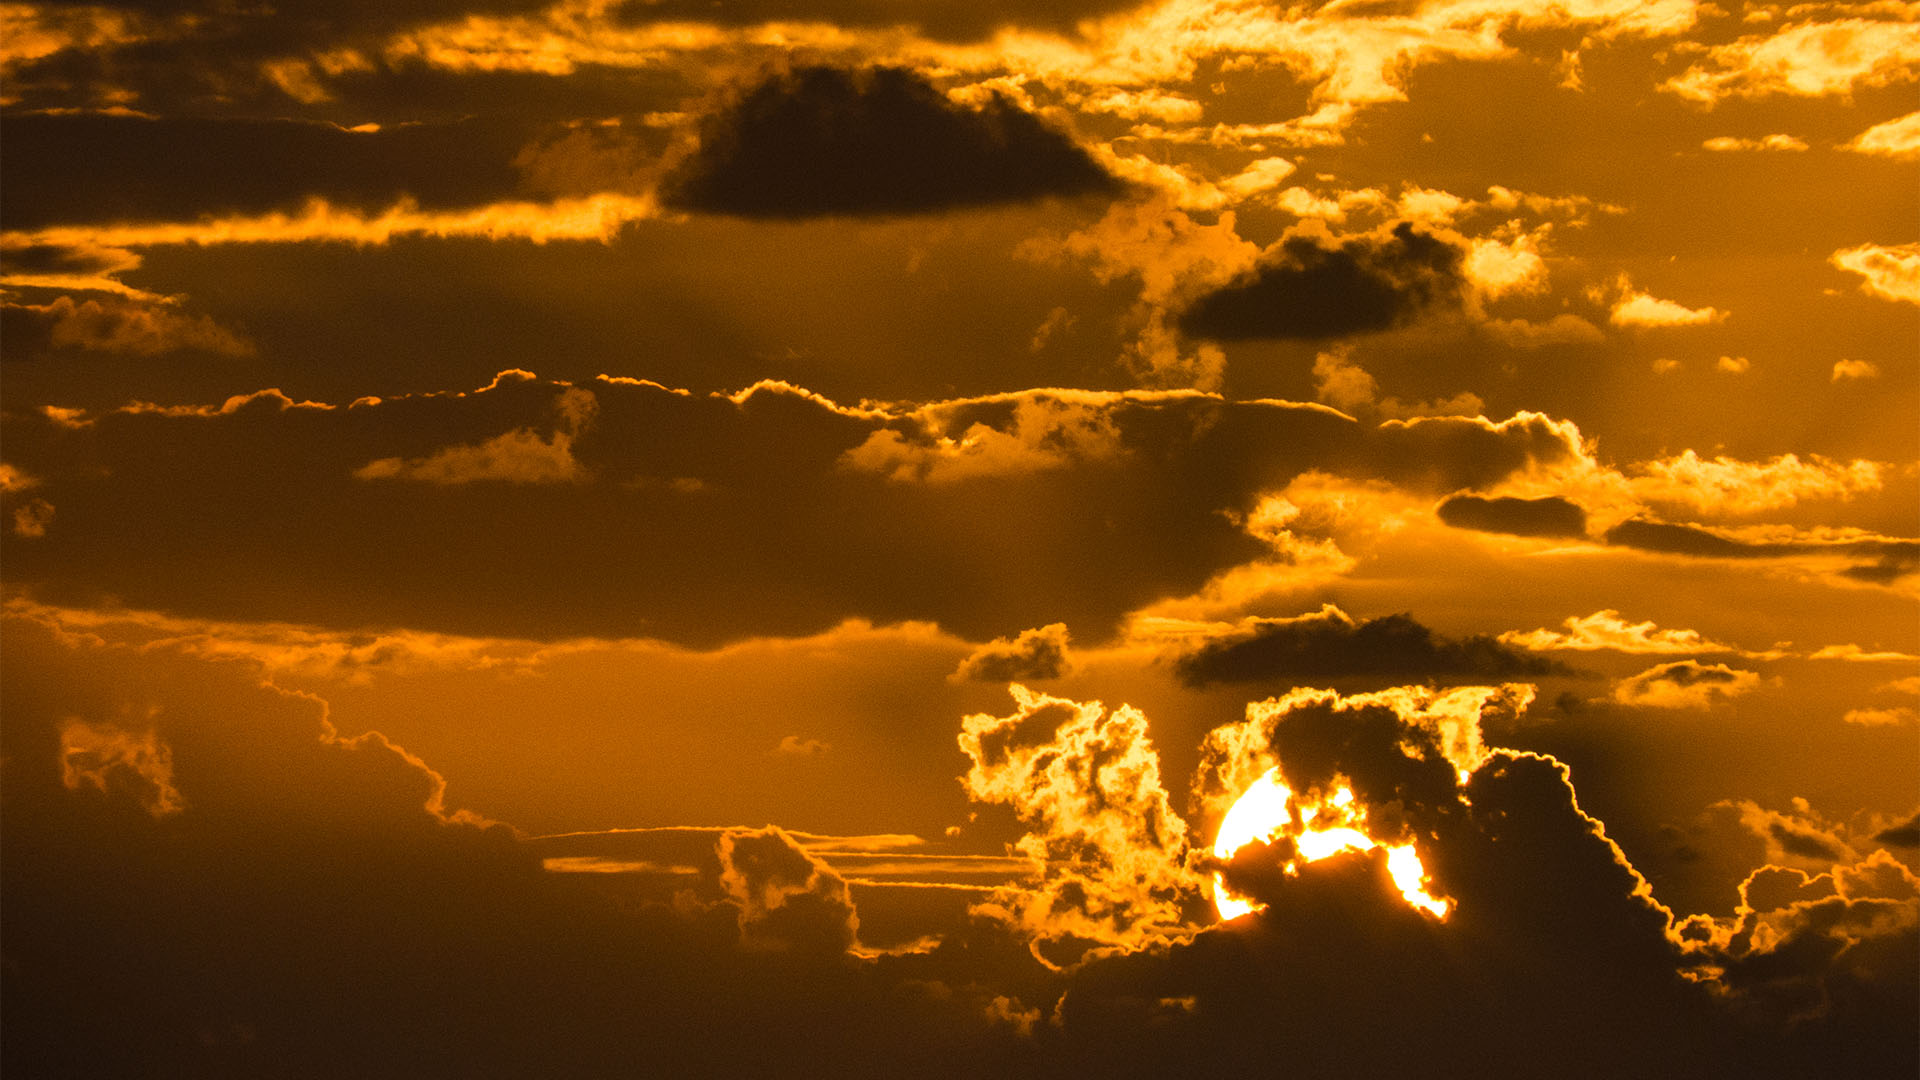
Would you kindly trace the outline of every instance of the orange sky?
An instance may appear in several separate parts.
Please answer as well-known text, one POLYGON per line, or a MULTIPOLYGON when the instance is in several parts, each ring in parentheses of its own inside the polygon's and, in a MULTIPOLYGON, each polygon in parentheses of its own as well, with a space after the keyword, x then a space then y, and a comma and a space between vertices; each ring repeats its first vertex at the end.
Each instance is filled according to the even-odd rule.
POLYGON ((0 813, 5 1068, 23 1075, 1174 1075, 1232 1069, 1332 1075, 1913 1075, 1920 1041, 1920 236, 1920 10, 1913 5, 1484 0, 1276 5, 1248 1, 426 0, 261 5, 0 4, 0 813), (1254 844, 1215 853, 1221 818, 1252 787, 1269 793, 1254 844))

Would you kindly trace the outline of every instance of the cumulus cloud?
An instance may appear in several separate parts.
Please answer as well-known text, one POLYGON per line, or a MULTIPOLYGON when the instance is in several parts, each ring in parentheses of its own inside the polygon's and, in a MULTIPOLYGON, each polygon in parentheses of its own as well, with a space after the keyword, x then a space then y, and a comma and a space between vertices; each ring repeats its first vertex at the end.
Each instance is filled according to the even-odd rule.
POLYGON ((1869 295, 1888 300, 1920 304, 1920 243, 1899 245, 1864 244, 1834 252, 1829 261, 1834 266, 1861 276, 1860 288, 1869 295))
POLYGON ((1846 500, 1880 491, 1883 486, 1882 466, 1864 458, 1845 461, 1814 455, 1785 454, 1767 459, 1749 461, 1720 455, 1704 459, 1690 449, 1677 455, 1635 463, 1628 468, 1628 482, 1634 495, 1650 503, 1685 507, 1692 511, 1710 514, 1749 514, 1792 507, 1804 500, 1846 500))
POLYGON ((1061 678, 1072 670, 1074 663, 1069 647, 1070 636, 1065 623, 1054 623, 1043 627, 1022 631, 1015 639, 1000 638, 981 646, 966 657, 950 678, 987 682, 1020 682, 1061 678))
POLYGON ((1037 955, 1053 963, 1079 961, 1090 948, 1138 948, 1187 933, 1199 902, 1200 880, 1187 866, 1187 829, 1162 784, 1158 754, 1149 738, 1145 714, 1130 706, 1109 710, 1099 702, 1082 703, 1040 694, 1017 684, 1010 687, 1017 709, 1007 717, 973 714, 963 720, 959 744, 972 763, 962 782, 972 800, 1010 806, 1028 830, 1014 848, 1032 861, 1037 883, 1029 888, 1003 888, 975 910, 1017 927, 1036 941, 1037 955))
POLYGON ((1422 677, 1485 678, 1558 673, 1557 665, 1516 653, 1486 634, 1454 639, 1439 635, 1404 613, 1357 621, 1332 604, 1317 612, 1289 618, 1249 617, 1188 647, 1175 660, 1175 670, 1183 681, 1194 687, 1223 682, 1288 681, 1296 682, 1361 677, 1392 681, 1422 677))
POLYGON ((1879 374, 1879 367, 1872 362, 1852 359, 1843 359, 1835 362, 1831 370, 1830 381, 1836 383, 1843 381, 1856 381, 1876 378, 1879 374))
POLYGON ((854 70, 808 66, 775 75, 742 92, 702 126, 699 148, 662 181, 666 202, 681 208, 756 218, 799 218, 832 214, 867 215, 911 213, 1030 200, 1046 196, 1115 195, 1119 185, 1072 141, 1000 95, 972 109, 952 103, 919 75, 901 68, 854 70))
POLYGON ((1249 274, 1199 298, 1180 315, 1179 327, 1190 335, 1221 340, 1268 339, 1317 339, 1384 330, 1406 323, 1429 311, 1459 305, 1464 281, 1461 249, 1404 220, 1376 234, 1338 238, 1326 233, 1297 232, 1280 242, 1249 274))
POLYGON ((1706 709, 1714 704, 1746 693, 1760 686, 1760 677, 1757 673, 1732 668, 1724 664, 1703 664, 1691 659, 1660 664, 1618 682, 1613 689, 1613 699, 1622 704, 1659 708, 1684 709, 1706 709))

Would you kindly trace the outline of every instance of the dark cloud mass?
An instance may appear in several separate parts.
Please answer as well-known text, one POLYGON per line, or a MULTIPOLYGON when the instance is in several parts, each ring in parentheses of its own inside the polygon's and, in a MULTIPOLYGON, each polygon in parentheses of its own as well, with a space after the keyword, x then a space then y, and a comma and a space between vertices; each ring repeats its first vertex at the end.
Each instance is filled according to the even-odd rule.
POLYGON ((1141 6, 1140 0, 1052 0, 1011 4, 973 0, 752 0, 715 5, 708 0, 643 0, 625 5, 620 17, 634 21, 693 21, 739 26, 778 21, 828 20, 844 26, 913 26, 935 39, 966 41, 978 40, 1005 26, 1039 27, 1057 31, 1071 30, 1077 22, 1141 6))
POLYGON ((206 215, 295 210, 312 197, 336 204, 381 211, 405 196, 425 207, 469 206, 511 196, 520 178, 511 163, 530 133, 522 125, 480 121, 400 126, 357 133, 322 123, 283 120, 159 119, 105 115, 29 115, 7 117, 7 152, 0 160, 0 208, 10 229, 90 222, 191 220, 206 215))
POLYGON ((1449 497, 1437 507, 1437 514, 1443 522, 1453 527, 1524 536, 1553 537, 1580 537, 1586 534, 1586 513, 1579 505, 1559 497, 1526 499, 1507 497, 1488 498, 1463 494, 1449 497))
POLYGON ((1146 602, 1199 589, 1212 574, 1260 555, 1268 547, 1228 518, 1309 469, 1389 475, 1416 490, 1443 491, 1488 482, 1568 451, 1562 436, 1541 423, 1440 419, 1368 428, 1325 409, 1197 395, 1054 395, 1043 391, 932 405, 932 427, 908 413, 851 410, 790 387, 764 387, 732 399, 613 379, 567 388, 515 371, 481 392, 416 396, 342 407, 295 403, 275 392, 235 397, 219 407, 115 411, 77 427, 49 417, 23 419, 9 435, 8 461, 49 481, 43 494, 60 512, 45 538, 3 537, 10 581, 50 599, 115 596, 134 606, 228 618, 260 618, 267 595, 283 616, 326 626, 411 625, 474 634, 649 636, 706 645, 761 633, 814 633, 849 617, 929 620, 979 641, 1060 620, 1096 636, 1146 602), (977 553, 1019 538, 1022 558, 977 562, 977 553), (276 574, 304 583, 295 591, 257 589, 276 574), (477 588, 499 603, 481 616, 471 606, 477 588), (221 522, 221 544, 199 542, 211 522, 221 522))
MULTIPOLYGON (((1254 706, 1252 751, 1275 754, 1296 791, 1350 781, 1382 836, 1418 844, 1435 889, 1457 905, 1444 923, 1402 903, 1380 852, 1335 854, 1291 875, 1263 866, 1255 849, 1227 871, 1266 911, 1060 972, 1046 969, 1002 919, 977 917, 921 951, 856 958, 861 922, 847 882, 782 829, 665 830, 646 839, 679 866, 610 873, 543 872, 539 857, 569 850, 566 837, 535 841, 449 805, 440 775, 377 733, 343 738, 317 699, 264 685, 246 665, 197 658, 173 643, 128 648, 14 615, 3 620, 9 701, 0 723, 5 818, 5 1069, 24 1075, 596 1076, 662 1072, 692 1076, 1148 1077, 1287 1066, 1295 1074, 1782 1076, 1907 1076, 1915 1065, 1914 876, 1881 854, 1812 881, 1797 871, 1763 870, 1733 921, 1689 920, 1680 935, 1599 823, 1579 810, 1565 765, 1538 755, 1493 749, 1463 783, 1454 771, 1463 733, 1390 701, 1318 694, 1254 706)), ((1033 783, 1087 801, 1045 806, 1076 820, 1132 822, 1106 800, 1159 789, 1121 728, 1051 704, 1031 718, 1096 737, 1065 768, 1035 771, 1033 783)), ((1075 834, 1118 871, 1183 828, 1161 801, 1151 829, 1075 834)), ((1489 717, 1524 706, 1513 689, 1484 692, 1489 717)), ((1057 756, 1020 743, 1037 768, 1057 756)))
POLYGON ((804 67, 774 76, 746 90, 702 125, 699 149, 667 176, 662 190, 667 202, 687 209, 752 218, 794 219, 828 215, 887 215, 1025 201, 1048 196, 1115 195, 1120 185, 1069 139, 998 94, 976 109, 955 104, 917 74, 897 68, 850 69, 804 67))
POLYGON ((1401 222, 1383 235, 1356 236, 1331 244, 1311 236, 1290 236, 1249 275, 1200 298, 1180 316, 1179 327, 1192 336, 1230 341, 1253 339, 1318 339, 1385 330, 1411 321, 1426 311, 1458 303, 1463 285, 1460 250, 1409 222, 1401 222))
POLYGON ((1225 682, 1299 681, 1361 677, 1392 681, 1430 677, 1498 678, 1565 673, 1561 665, 1513 650, 1484 634, 1457 640, 1439 636, 1407 614, 1394 614, 1358 622, 1334 607, 1318 613, 1283 619, 1253 619, 1180 655, 1174 666, 1182 680, 1193 687, 1225 682))

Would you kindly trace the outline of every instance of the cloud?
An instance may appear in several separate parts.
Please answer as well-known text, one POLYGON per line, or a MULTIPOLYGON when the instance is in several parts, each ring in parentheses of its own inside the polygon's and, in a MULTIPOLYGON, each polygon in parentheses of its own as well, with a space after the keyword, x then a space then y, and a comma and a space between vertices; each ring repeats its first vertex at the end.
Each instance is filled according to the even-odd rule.
POLYGON ((1174 667, 1182 681, 1194 687, 1223 682, 1284 681, 1300 682, 1359 677, 1387 680, 1448 676, 1477 678, 1556 674, 1559 666, 1516 653, 1489 636, 1477 635, 1455 640, 1436 634, 1404 613, 1358 622, 1336 607, 1327 604, 1319 612, 1288 618, 1248 617, 1227 631, 1212 635, 1178 655, 1174 667))
POLYGON ((424 210, 406 198, 375 214, 335 206, 321 199, 310 200, 297 212, 231 216, 193 221, 90 225, 59 225, 0 234, 9 246, 39 245, 97 249, 138 249, 186 245, 281 244, 320 241, 383 245, 402 237, 524 239, 540 245, 552 241, 609 241, 630 223, 654 217, 658 210, 650 197, 602 194, 548 202, 504 201, 471 208, 447 210, 424 210))
POLYGON ((1760 676, 1756 673, 1732 668, 1723 664, 1705 665, 1693 660, 1682 660, 1657 665, 1631 677, 1619 681, 1614 687, 1613 699, 1623 704, 1659 708, 1686 709, 1707 709, 1718 700, 1726 700, 1746 693, 1760 686, 1760 676))
POLYGON ((855 946, 859 922, 845 880, 782 829, 770 826, 759 831, 733 830, 721 833, 716 844, 721 868, 720 884, 739 907, 738 921, 742 944, 748 948, 839 955, 855 946))
POLYGON ((1026 201, 1048 196, 1116 195, 1119 185, 1070 139, 998 95, 974 109, 953 104, 916 73, 894 67, 854 71, 825 67, 804 67, 773 76, 744 91, 702 125, 699 149, 673 169, 662 183, 666 203, 680 208, 754 218, 792 219, 826 215, 886 215, 1026 201))
POLYGON ((974 910, 1016 927, 1036 942, 1036 955, 1054 964, 1078 962, 1091 948, 1137 949, 1187 932, 1199 902, 1200 879, 1186 868, 1187 830, 1161 782, 1159 758, 1148 735, 1145 715, 1128 705, 1110 711, 1099 702, 1079 703, 1034 692, 1014 683, 1015 712, 1004 718, 979 713, 963 719, 959 745, 972 763, 962 782, 972 800, 1010 806, 1028 831, 1013 847, 1031 860, 1038 881, 1033 887, 1007 887, 974 910))
POLYGON ((1842 149, 1864 154, 1881 156, 1899 160, 1911 160, 1920 157, 1920 110, 1870 127, 1848 142, 1842 145, 1842 149))
POLYGON ((0 308, 12 356, 24 359, 40 353, 73 350, 151 356, 187 351, 230 357, 252 357, 258 352, 253 342, 215 322, 210 316, 186 314, 167 304, 112 296, 75 301, 72 296, 60 296, 45 304, 6 304, 0 308))
POLYGON ((1508 497, 1487 498, 1458 493, 1446 499, 1435 509, 1440 520, 1453 527, 1524 536, 1553 537, 1583 537, 1586 532, 1586 513, 1579 505, 1557 496, 1527 499, 1508 497))
POLYGON ((1013 402, 1012 424, 1004 428, 984 422, 970 423, 964 430, 953 432, 954 424, 936 413, 928 415, 921 431, 908 433, 895 428, 882 428, 842 456, 841 464, 849 470, 882 475, 895 482, 945 483, 1068 468, 1083 462, 1116 459, 1123 453, 1120 434, 1102 403, 1035 395, 1013 402))
POLYGON ((1509 348, 1534 349, 1554 346, 1598 343, 1605 339, 1604 333, 1580 316, 1562 313, 1544 322, 1533 322, 1523 319, 1489 319, 1481 324, 1482 329, 1509 348))
POLYGON ((1327 234, 1298 233, 1280 242, 1250 274, 1199 298, 1180 315, 1179 328, 1190 335, 1221 340, 1270 339, 1317 339, 1385 330, 1411 321, 1423 313, 1458 305, 1464 281, 1461 250, 1409 222, 1402 222, 1381 233, 1339 239, 1327 234))
POLYGON ((1920 552, 1920 542, 1883 537, 1868 533, 1840 531, 1838 535, 1798 534, 1793 530, 1766 529, 1748 530, 1761 538, 1748 540, 1742 531, 1670 523, 1635 517, 1609 529, 1604 536, 1606 543, 1649 551, 1704 558, 1753 559, 1798 556, 1863 556, 1879 558, 1885 573, 1895 576, 1907 572, 1920 552))
POLYGON ((1723 321, 1728 317, 1728 313, 1714 307, 1690 308, 1674 301, 1657 298, 1642 290, 1636 290, 1622 277, 1620 296, 1609 311, 1609 322, 1615 326, 1639 328, 1675 327, 1709 325, 1723 321))
POLYGON ((1379 398, 1377 381, 1364 369, 1350 361, 1351 346, 1339 346, 1330 350, 1318 353, 1312 370, 1317 398, 1344 411, 1357 414, 1376 414, 1382 417, 1403 419, 1422 416, 1476 416, 1484 412, 1484 402, 1475 394, 1463 392, 1450 399, 1408 403, 1396 397, 1379 398))
POLYGON ((785 735, 771 753, 779 756, 800 757, 809 757, 828 752, 832 748, 829 744, 817 739, 804 739, 796 735, 785 735))
POLYGON ((1023 631, 1014 639, 1000 638, 980 647, 966 657, 950 678, 986 682, 1020 682, 1060 678, 1073 670, 1074 664, 1069 647, 1070 636, 1065 623, 1054 623, 1043 627, 1023 631))
POLYGON ((1866 727, 1886 727, 1913 723, 1920 718, 1920 712, 1908 705, 1888 708, 1861 708, 1848 710, 1842 718, 1845 723, 1866 727))
POLYGON ((45 499, 35 497, 15 507, 11 515, 11 531, 14 536, 29 539, 38 539, 46 536, 56 514, 56 506, 45 499))
POLYGON ((1916 813, 1905 820, 1875 834, 1872 838, 1876 842, 1905 847, 1920 847, 1920 813, 1916 813))
POLYGON ((518 178, 509 163, 529 134, 525 124, 498 120, 413 123, 357 132, 320 122, 177 116, 162 119, 92 114, 13 116, 9 123, 9 156, 0 173, 9 193, 8 228, 18 230, 45 226, 136 221, 185 221, 296 210, 311 198, 341 209, 375 210, 407 199, 430 211, 498 203, 514 195, 518 178))
POLYGON ((1692 629, 1660 629, 1651 621, 1628 623, 1616 610, 1606 609, 1587 616, 1571 616, 1564 620, 1565 631, 1541 629, 1526 632, 1512 631, 1499 635, 1499 640, 1507 645, 1539 651, 1566 650, 1584 651, 1607 650, 1630 654, 1737 653, 1743 650, 1710 640, 1692 629))
POLYGON ((1689 449, 1677 455, 1636 463, 1629 468, 1628 480, 1634 495, 1650 503, 1683 507, 1706 514, 1749 514, 1797 506, 1803 500, 1846 500, 1880 491, 1884 484, 1881 465, 1868 460, 1839 461, 1816 455, 1783 454, 1769 459, 1746 461, 1722 455, 1704 459, 1689 449))
POLYGON ((115 727, 97 726, 75 717, 64 724, 60 732, 61 781, 69 790, 88 785, 104 795, 124 790, 156 819, 181 812, 185 804, 174 782, 171 748, 151 729, 139 735, 115 727))
POLYGON ((1920 243, 1899 245, 1864 244, 1835 251, 1828 261, 1836 267, 1860 275, 1863 279, 1859 287, 1869 295, 1892 301, 1900 301, 1920 304, 1920 243))
POLYGON ((1896 651, 1869 651, 1856 644, 1849 643, 1824 646, 1812 653, 1808 658, 1817 660, 1832 659, 1855 662, 1886 662, 1909 663, 1920 661, 1920 656, 1896 651))
POLYGON ((1804 140, 1786 134, 1770 134, 1756 138, 1742 138, 1723 136, 1706 139, 1702 144, 1703 149, 1717 153, 1766 151, 1771 152, 1805 152, 1809 146, 1804 140))
POLYGON ((1837 383, 1844 380, 1855 381, 1876 378, 1879 374, 1878 366, 1871 362, 1851 359, 1843 359, 1835 362, 1831 370, 1830 381, 1837 383))
POLYGON ((599 405, 592 392, 570 387, 555 400, 554 411, 560 415, 561 427, 545 439, 530 428, 519 428, 478 444, 448 447, 422 458, 407 460, 395 457, 375 459, 352 473, 361 480, 407 480, 447 486, 486 482, 521 484, 577 483, 588 475, 571 450, 575 440, 590 425, 599 405))
POLYGON ((1791 23, 1770 34, 1745 36, 1730 43, 1708 47, 1704 59, 1659 86, 1687 100, 1710 107, 1730 97, 1759 97, 1782 95, 1813 97, 1846 95, 1858 88, 1883 86, 1912 79, 1915 65, 1920 62, 1920 23, 1855 17, 1791 23))

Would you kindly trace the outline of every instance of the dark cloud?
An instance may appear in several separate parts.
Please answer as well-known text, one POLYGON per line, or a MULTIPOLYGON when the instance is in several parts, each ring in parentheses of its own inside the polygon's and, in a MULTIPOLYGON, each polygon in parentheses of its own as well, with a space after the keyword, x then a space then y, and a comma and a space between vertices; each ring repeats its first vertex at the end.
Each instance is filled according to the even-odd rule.
MULTIPOLYGON (((1543 755, 1494 748, 1461 780, 1457 716, 1432 719, 1391 694, 1343 699, 1311 691, 1250 707, 1251 746, 1235 738, 1211 744, 1203 784, 1235 754, 1265 750, 1293 791, 1325 791, 1346 780, 1381 843, 1413 841, 1429 878, 1428 892, 1454 901, 1446 920, 1427 918, 1399 899, 1382 851, 1342 853, 1281 872, 1273 852, 1255 845, 1224 868, 1228 881, 1268 907, 1248 918, 1158 953, 1106 959, 1080 972, 1059 1010, 1062 1029, 1103 1047, 1121 1075, 1150 1075, 1175 1063, 1209 1073, 1280 1060, 1307 1074, 1416 1072, 1421 1075, 1712 1075, 1732 1066, 1747 1074, 1791 1076, 1833 1068, 1894 1076, 1914 1063, 1915 1048, 1862 1037, 1870 1030, 1916 1032, 1912 962, 1916 912, 1912 874, 1883 856, 1839 875, 1844 902, 1828 892, 1771 922, 1787 933, 1772 939, 1700 917, 1679 928, 1598 821, 1580 810, 1567 766, 1543 755)), ((1513 705, 1490 697, 1482 708, 1490 714, 1513 705)))
POLYGON ((1449 497, 1438 506, 1437 513, 1442 521, 1453 527, 1524 536, 1553 537, 1579 537, 1585 535, 1586 517, 1584 508, 1563 498, 1551 497, 1529 499, 1508 497, 1487 498, 1463 494, 1449 497))
POLYGON ((1767 836, 1788 854, 1814 860, 1823 860, 1830 863, 1840 861, 1846 854, 1843 848, 1827 835, 1811 828, 1797 827, 1788 821, 1774 820, 1767 825, 1767 836))
POLYGON ((775 75, 743 91, 702 124, 699 149, 667 175, 662 192, 670 206, 750 218, 794 219, 828 215, 888 215, 1027 201, 1047 196, 1117 195, 1120 185, 1068 138, 998 94, 976 109, 955 104, 917 74, 896 68, 849 69, 806 67, 775 75))
POLYGON ((986 682, 1008 682, 1056 679, 1068 673, 1073 665, 1069 648, 1070 636, 1065 623, 1054 623, 1043 627, 1023 631, 1014 639, 997 639, 981 647, 965 658, 954 674, 954 678, 986 682))
POLYGON ((1225 682, 1284 681, 1298 682, 1359 677, 1391 681, 1437 677, 1497 678, 1567 673, 1561 665, 1508 648, 1487 634, 1453 640, 1437 634, 1404 612, 1359 622, 1331 606, 1318 613, 1289 618, 1255 618, 1182 654, 1175 662, 1175 671, 1190 687, 1225 682))
POLYGON ((0 717, 3 811, 5 1069, 25 1075, 599 1076, 641 1074, 977 1077, 1156 1076, 1287 1066, 1300 1074, 1695 1076, 1907 1075, 1915 1063, 1914 878, 1883 854, 1815 880, 1793 871, 1765 870, 1745 887, 1743 914, 1725 924, 1693 921, 1679 937, 1599 823, 1579 811, 1565 766, 1536 755, 1493 750, 1461 785, 1443 731, 1384 705, 1307 704, 1276 716, 1268 740, 1301 790, 1345 775, 1380 827, 1417 842, 1435 888, 1457 903, 1444 923, 1401 902, 1380 852, 1333 855, 1290 875, 1262 871, 1255 850, 1233 876, 1268 905, 1266 911, 1179 942, 1051 973, 995 922, 967 921, 926 952, 859 960, 847 954, 858 920, 845 883, 782 830, 649 830, 644 847, 689 873, 542 873, 539 857, 586 849, 560 837, 534 842, 448 806, 439 774, 375 733, 348 739, 329 725, 323 701, 265 686, 247 666, 195 659, 171 645, 123 647, 5 619, 8 707, 0 717))
POLYGON ((1370 429, 1326 410, 1189 395, 1061 396, 1039 391, 935 406, 929 417, 852 410, 779 386, 733 398, 679 393, 635 381, 601 381, 571 389, 517 374, 480 393, 426 395, 329 408, 297 406, 279 393, 240 396, 209 409, 115 411, 75 429, 44 415, 8 418, 8 461, 48 482, 43 496, 60 508, 60 528, 32 545, 5 539, 9 582, 76 603, 111 594, 134 606, 224 618, 276 618, 337 627, 400 625, 490 636, 653 636, 693 643, 823 630, 848 617, 931 620, 977 641, 1056 621, 1100 635, 1136 607, 1199 589, 1215 572, 1273 552, 1229 518, 1309 469, 1367 476, 1376 468, 1415 490, 1455 490, 1566 452, 1551 426, 1452 419, 1370 429), (556 407, 591 393, 598 413, 582 431, 556 407), (1023 558, 981 562, 978 555, 1018 537, 1023 558))
POLYGON ((1200 298, 1180 316, 1180 328, 1190 335, 1221 340, 1268 339, 1315 339, 1385 330, 1409 322, 1426 311, 1458 303, 1463 286, 1461 250, 1406 221, 1384 234, 1351 237, 1330 245, 1310 236, 1289 237, 1248 276, 1200 298))
POLYGON ((1140 7, 1143 0, 1049 0, 1045 3, 1005 4, 972 0, 910 0, 904 3, 893 0, 755 0, 717 5, 705 0, 647 0, 627 5, 618 16, 635 22, 684 21, 740 26, 779 21, 826 21, 845 26, 874 27, 910 26, 937 40, 972 41, 981 39, 1004 27, 1030 27, 1063 32, 1072 30, 1078 22, 1140 7))
POLYGON ((26 115, 7 118, 6 153, 0 160, 0 200, 10 229, 95 222, 193 219, 206 215, 295 210, 312 197, 363 209, 384 209, 405 196, 426 207, 468 206, 512 196, 522 177, 511 163, 531 134, 525 126, 488 120, 396 126, 373 132, 350 132, 328 124, 301 121, 194 118, 153 119, 106 115, 26 115))
POLYGON ((1633 518, 1614 527, 1605 534, 1607 543, 1663 553, 1716 558, 1769 558, 1811 554, 1836 554, 1878 558, 1878 562, 1842 571, 1850 576, 1882 584, 1914 571, 1920 564, 1920 541, 1879 538, 1833 542, 1786 541, 1776 542, 1755 542, 1731 538, 1701 526, 1633 518))
POLYGON ((1000 1076, 1026 1073, 1017 1034, 990 1021, 981 987, 1049 1002, 1059 991, 1023 948, 981 929, 961 929, 944 953, 859 962, 845 953, 854 916, 843 885, 775 829, 702 834, 702 871, 657 889, 648 875, 543 873, 534 846, 510 831, 439 806, 439 775, 374 733, 349 740, 328 727, 324 702, 266 687, 244 667, 194 661, 171 649, 121 649, 6 619, 7 708, 0 726, 4 843, 0 848, 5 1025, 0 1057, 9 1076, 270 1075, 397 1077, 676 1075, 1000 1076), (179 806, 156 815, 152 798, 162 762, 179 806))
POLYGON ((1904 847, 1920 847, 1920 813, 1916 813, 1905 821, 1878 832, 1873 837, 1873 841, 1904 847))

